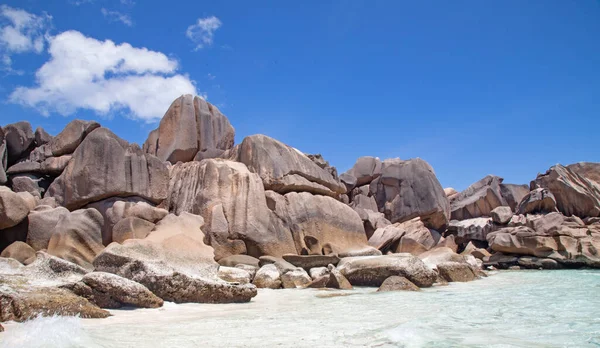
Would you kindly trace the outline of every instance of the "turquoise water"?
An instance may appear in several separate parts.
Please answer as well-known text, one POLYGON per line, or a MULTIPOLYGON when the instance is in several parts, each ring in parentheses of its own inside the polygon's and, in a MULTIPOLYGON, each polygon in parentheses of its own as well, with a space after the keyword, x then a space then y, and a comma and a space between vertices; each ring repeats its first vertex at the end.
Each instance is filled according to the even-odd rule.
POLYGON ((471 283, 458 283, 417 292, 374 293, 374 289, 360 289, 346 292, 317 290, 260 290, 258 296, 248 304, 214 305, 189 304, 179 305, 168 303, 161 309, 125 310, 111 311, 115 315, 109 319, 41 318, 23 324, 7 323, 6 332, 0 335, 0 347, 303 347, 351 347, 356 346, 379 347, 600 347, 600 271, 582 270, 562 271, 505 271, 471 283), (329 297, 322 296, 341 293, 352 295, 329 297))

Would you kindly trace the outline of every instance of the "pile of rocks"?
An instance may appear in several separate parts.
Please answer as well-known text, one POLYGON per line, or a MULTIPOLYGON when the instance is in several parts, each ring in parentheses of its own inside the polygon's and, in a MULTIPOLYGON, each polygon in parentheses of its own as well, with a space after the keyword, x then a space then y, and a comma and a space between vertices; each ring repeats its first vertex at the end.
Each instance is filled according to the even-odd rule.
POLYGON ((542 268, 600 266, 600 188, 600 164, 582 163, 565 167, 557 165, 527 185, 504 184, 498 176, 487 176, 460 193, 441 186, 431 166, 422 159, 386 159, 362 156, 350 170, 341 174, 320 155, 310 155, 264 135, 251 135, 234 144, 235 131, 227 118, 214 106, 200 98, 186 95, 176 99, 141 148, 124 140, 96 122, 75 120, 54 137, 24 121, 0 127, 0 282, 0 320, 24 320, 35 314, 73 314, 78 307, 82 316, 101 317, 109 314, 102 309, 125 306, 158 307, 165 301, 215 303, 246 302, 256 295, 258 288, 326 288, 347 289, 358 286, 413 290, 454 281, 469 281, 482 276, 482 266, 542 268))

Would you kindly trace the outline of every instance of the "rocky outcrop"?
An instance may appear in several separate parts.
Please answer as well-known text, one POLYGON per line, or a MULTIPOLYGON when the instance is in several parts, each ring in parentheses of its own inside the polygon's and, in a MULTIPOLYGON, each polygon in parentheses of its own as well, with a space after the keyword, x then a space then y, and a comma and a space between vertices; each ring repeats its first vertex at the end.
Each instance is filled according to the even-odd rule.
POLYGON ((9 166, 15 163, 35 147, 35 136, 29 122, 25 121, 10 124, 3 127, 4 136, 6 144, 8 157, 7 160, 9 166))
POLYGON ((327 284, 326 282, 325 287, 330 288, 344 290, 352 290, 353 288, 351 284, 341 272, 334 267, 331 263, 328 267, 329 274, 327 284))
POLYGON ((290 289, 299 288, 303 288, 309 285, 312 280, 308 274, 304 269, 298 267, 285 272, 281 272, 281 280, 283 288, 287 289, 292 288, 290 289))
POLYGON ((350 282, 353 286, 372 286, 377 287, 381 286, 384 281, 391 276, 404 276, 419 287, 430 287, 435 281, 438 275, 418 258, 409 254, 395 254, 391 255, 366 257, 357 257, 343 258, 338 265, 338 269, 350 282))
POLYGON ((27 243, 36 251, 47 249, 54 230, 59 221, 65 216, 69 215, 68 209, 61 207, 53 208, 50 206, 44 205, 40 205, 30 212, 28 216, 28 224, 27 243))
POLYGON ((46 196, 54 197, 58 203, 72 210, 82 207, 88 203, 116 196, 122 197, 135 196, 141 197, 153 203, 159 203, 166 198, 169 179, 168 169, 158 158, 143 153, 137 145, 131 145, 119 138, 106 128, 97 128, 88 135, 73 153, 73 157, 63 172, 50 186, 46 196))
POLYGON ((253 267, 257 269, 259 268, 259 261, 258 259, 248 255, 232 255, 218 260, 219 265, 229 267, 235 267, 240 264, 249 266, 253 267))
POLYGON ((488 242, 491 249, 500 253, 532 256, 552 259, 564 265, 600 267, 600 225, 586 225, 578 217, 566 217, 557 212, 545 215, 527 215, 527 226, 509 227, 503 228, 488 235, 488 242))
POLYGON ((539 187, 547 189, 553 194, 556 200, 556 205, 559 211, 568 216, 575 215, 581 217, 596 217, 600 216, 600 184, 579 174, 573 169, 559 165, 555 165, 548 170, 545 174, 540 174, 530 185, 532 190, 539 187))
POLYGON ((163 161, 168 161, 174 164, 180 161, 185 162, 191 161, 200 153, 203 158, 209 158, 231 148, 234 142, 235 132, 228 119, 214 106, 198 96, 183 95, 173 102, 161 120, 159 127, 150 134, 143 147, 145 152, 156 156, 163 161), (209 153, 213 156, 202 156, 209 153))
POLYGON ((232 151, 231 158, 246 165, 251 172, 258 174, 264 185, 264 190, 272 190, 281 194, 285 194, 289 192, 307 192, 335 197, 346 192, 346 187, 338 179, 333 177, 328 171, 320 167, 307 156, 298 150, 264 135, 253 135, 243 139, 241 144, 235 147, 232 151))
POLYGON ((8 179, 6 173, 8 162, 7 144, 6 143, 5 134, 1 126, 0 128, 0 185, 2 185, 6 184, 8 179))
POLYGON ((152 233, 143 240, 133 239, 127 240, 122 244, 112 243, 97 256, 93 263, 96 270, 116 274, 144 285, 156 295, 164 300, 179 303, 187 302, 216 303, 246 302, 256 295, 256 288, 251 285, 238 285, 221 280, 217 277, 218 265, 214 260, 214 253, 212 248, 204 243, 204 234, 201 229, 204 223, 202 217, 186 213, 177 216, 170 214, 158 223, 152 233))
POLYGON ((506 201, 508 205, 512 210, 512 211, 516 211, 518 205, 522 200, 529 192, 530 190, 528 185, 522 185, 510 184, 500 183, 500 191, 502 196, 506 201))
POLYGON ((590 162, 580 162, 572 164, 565 166, 570 170, 575 173, 583 177, 600 185, 600 163, 590 162))
POLYGON ((374 233, 369 240, 369 245, 378 249, 383 253, 391 252, 396 253, 410 253, 415 255, 433 248, 440 240, 441 236, 437 231, 427 228, 419 217, 402 223, 398 223, 378 229, 374 233))
POLYGON ((292 235, 281 223, 268 207, 262 183, 258 175, 249 171, 244 164, 220 159, 208 159, 200 162, 181 163, 171 167, 171 178, 168 197, 163 205, 176 214, 187 212, 200 215, 204 218, 206 224, 204 229, 209 238, 217 259, 237 254, 247 254, 257 257, 264 255, 280 256, 286 253, 298 253, 292 235))
POLYGON ((73 153, 81 143, 87 135, 100 126, 100 124, 94 121, 73 120, 50 142, 49 146, 53 156, 58 157, 64 155, 73 153))
POLYGON ((487 235, 498 228, 493 223, 492 218, 480 217, 460 221, 456 220, 452 220, 449 225, 447 230, 447 234, 455 235, 457 243, 461 244, 472 240, 481 241, 487 241, 487 235))
POLYGON ((451 212, 451 216, 453 220, 461 220, 486 216, 490 216, 492 210, 499 206, 509 205, 502 195, 500 185, 504 179, 496 176, 489 175, 473 184, 463 191, 456 195, 450 200, 451 212))
POLYGON ((80 282, 76 283, 71 286, 66 286, 73 292, 102 308, 108 308, 113 309, 127 306, 145 308, 155 308, 163 306, 163 300, 155 295, 142 285, 133 281, 127 279, 110 273, 100 272, 93 272, 85 275, 80 282))
POLYGON ((536 188, 530 192, 522 199, 517 208, 517 213, 520 214, 545 213, 549 213, 557 211, 556 206, 556 200, 554 196, 551 192, 546 189, 542 188, 536 188))
POLYGON ((398 291, 420 291, 420 288, 416 286, 416 285, 406 278, 401 276, 391 276, 384 281, 377 291, 379 292, 398 291))
POLYGON ((54 228, 48 244, 48 254, 56 256, 79 265, 87 269, 93 269, 92 262, 97 255, 103 250, 104 246, 102 243, 102 228, 104 223, 104 219, 99 212, 93 209, 82 209, 70 213, 61 217, 54 228))
POLYGON ((420 257, 426 265, 436 270, 441 278, 447 282, 462 282, 471 281, 477 279, 481 273, 481 266, 482 262, 469 255, 462 255, 456 254, 452 249, 440 247, 429 251, 418 256, 420 257))
POLYGON ((240 268, 232 267, 220 266, 218 270, 218 277, 223 280, 230 282, 242 284, 249 284, 252 280, 252 276, 249 272, 245 270, 240 268))
POLYGON ((501 206, 496 208, 491 211, 491 213, 492 221, 497 224, 503 225, 508 223, 511 219, 513 215, 513 210, 508 206, 501 206))
POLYGON ((354 186, 360 186, 372 183, 371 182, 382 174, 382 163, 380 159, 376 157, 365 156, 359 158, 350 170, 348 170, 347 174, 356 179, 356 182, 354 186))
POLYGON ((266 264, 259 269, 256 274, 253 280, 253 283, 256 287, 261 288, 279 289, 282 285, 281 279, 281 275, 277 267, 273 264, 266 264))
POLYGON ((330 264, 337 265, 340 260, 336 254, 328 255, 303 255, 287 254, 283 255, 283 259, 288 262, 297 267, 303 268, 308 271, 312 268, 319 267, 326 267, 330 264))
POLYGON ((430 165, 420 158, 404 161, 396 159, 382 161, 382 175, 372 182, 370 189, 374 194, 380 212, 384 213, 387 219, 393 223, 406 221, 419 216, 428 228, 441 229, 447 224, 449 216, 449 204, 443 189, 430 165))

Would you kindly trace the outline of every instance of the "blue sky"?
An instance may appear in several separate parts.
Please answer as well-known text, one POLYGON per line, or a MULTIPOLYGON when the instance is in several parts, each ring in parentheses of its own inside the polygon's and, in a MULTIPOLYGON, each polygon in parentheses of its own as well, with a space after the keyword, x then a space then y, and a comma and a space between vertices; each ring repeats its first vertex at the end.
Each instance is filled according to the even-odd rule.
POLYGON ((0 39, 0 125, 25 119, 55 135, 73 118, 94 119, 129 141, 142 143, 176 95, 192 90, 220 108, 236 129, 236 144, 249 134, 264 133, 308 153, 320 153, 342 172, 349 168, 359 156, 422 158, 432 164, 443 186, 461 189, 488 174, 496 174, 513 183, 527 183, 553 164, 600 160, 598 130, 600 126, 600 2, 591 0, 471 1, 174 1, 132 0, 8 0, 2 10, 3 35, 0 39))

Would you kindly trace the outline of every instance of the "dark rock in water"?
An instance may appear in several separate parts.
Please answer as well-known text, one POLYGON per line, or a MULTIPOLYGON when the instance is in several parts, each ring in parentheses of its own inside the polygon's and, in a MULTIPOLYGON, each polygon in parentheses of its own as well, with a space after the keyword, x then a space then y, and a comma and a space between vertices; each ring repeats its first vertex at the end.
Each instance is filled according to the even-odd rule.
POLYGON ((418 158, 404 161, 397 159, 390 159, 383 162, 381 176, 371 182, 370 190, 374 195, 380 212, 384 213, 387 219, 393 223, 407 221, 419 216, 428 228, 441 229, 447 224, 450 213, 450 207, 443 189, 430 165, 422 159, 418 158))
POLYGON ((406 278, 401 276, 391 276, 384 281, 377 291, 379 292, 398 291, 420 291, 420 288, 406 278))
POLYGON ((437 267, 439 273, 442 278, 449 282, 464 282, 476 280, 478 278, 469 265, 465 263, 453 262, 444 262, 438 264, 437 267))
POLYGON ((144 144, 143 148, 145 152, 156 156, 162 161, 168 161, 172 163, 192 161, 199 152, 204 152, 198 159, 211 158, 211 154, 216 155, 221 151, 230 149, 234 143, 235 132, 228 119, 215 106, 196 96, 188 95, 183 95, 173 102, 161 120, 158 128, 151 132, 144 144))
POLYGON ((329 283, 330 277, 330 276, 331 275, 328 274, 324 275, 314 279, 311 283, 306 286, 308 288, 326 288, 328 283, 329 283))
POLYGON ((140 284, 122 277, 110 273, 100 272, 93 272, 85 275, 81 281, 70 286, 70 290, 82 297, 102 308, 120 308, 124 306, 128 306, 144 308, 155 308, 163 306, 163 300, 158 297, 151 292, 147 288, 140 284))
POLYGON ((546 258, 526 257, 520 257, 518 260, 518 264, 521 268, 530 269, 559 269, 563 267, 559 264, 556 260, 546 258))
POLYGON ((338 256, 334 254, 330 255, 303 255, 287 254, 283 255, 283 259, 297 267, 300 267, 306 270, 316 267, 325 267, 330 264, 337 265, 340 260, 338 256))
POLYGON ((418 258, 409 254, 394 254, 392 255, 365 257, 357 257, 343 258, 338 265, 338 270, 349 280, 352 285, 359 286, 373 286, 380 287, 384 280, 391 276, 403 276, 420 287, 430 287, 435 281, 437 277, 436 273, 428 267, 418 258))
POLYGON ((342 273, 335 268, 331 263, 328 267, 329 273, 329 277, 328 281, 326 285, 327 288, 331 288, 345 290, 352 290, 353 288, 351 284, 342 273))

